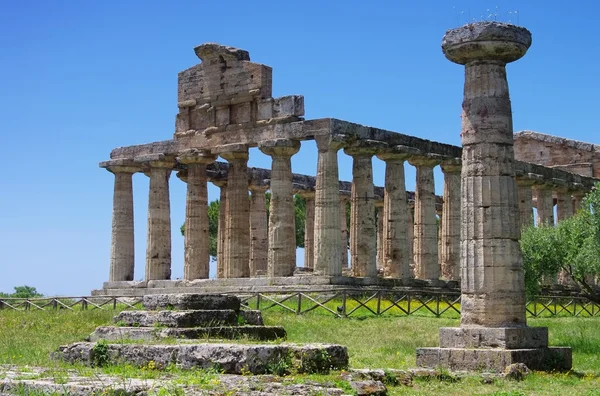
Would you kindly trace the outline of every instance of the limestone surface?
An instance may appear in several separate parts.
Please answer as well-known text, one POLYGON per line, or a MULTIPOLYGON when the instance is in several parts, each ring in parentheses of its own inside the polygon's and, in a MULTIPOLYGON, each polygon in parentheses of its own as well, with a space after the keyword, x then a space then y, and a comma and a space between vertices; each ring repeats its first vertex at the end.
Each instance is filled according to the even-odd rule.
POLYGON ((150 294, 144 295, 142 302, 145 309, 152 310, 164 310, 168 309, 185 310, 232 310, 236 312, 240 311, 240 298, 230 295, 182 293, 184 294, 150 294))
POLYGON ((237 323, 237 313, 233 310, 187 310, 183 311, 121 311, 114 319, 115 323, 121 324, 125 326, 134 326, 151 327, 155 326, 180 327, 192 327, 207 326, 230 325, 237 323))

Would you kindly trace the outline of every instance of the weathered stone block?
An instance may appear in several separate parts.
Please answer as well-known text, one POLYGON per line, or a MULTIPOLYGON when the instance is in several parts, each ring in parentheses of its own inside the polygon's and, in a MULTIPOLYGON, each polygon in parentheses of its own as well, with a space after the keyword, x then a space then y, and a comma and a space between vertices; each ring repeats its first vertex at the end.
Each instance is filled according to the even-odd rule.
POLYGON ((247 325, 255 325, 260 326, 264 325, 262 314, 260 310, 244 310, 240 311, 239 315, 247 325))
POLYGON ((272 118, 273 118, 273 102, 274 102, 272 98, 267 98, 269 99, 259 100, 257 103, 257 120, 268 120, 272 118))
POLYGON ((166 338, 187 339, 205 339, 209 338, 230 339, 235 339, 246 338, 266 341, 280 339, 286 337, 286 332, 283 327, 275 326, 257 326, 205 327, 183 328, 161 328, 106 326, 100 326, 88 337, 89 341, 108 340, 108 341, 135 340, 154 341, 166 338))
POLYGON ((161 294, 147 295, 143 297, 143 307, 150 310, 166 309, 189 310, 208 310, 212 309, 221 310, 233 310, 238 312, 240 308, 240 299, 235 296, 226 295, 196 294, 189 293, 185 294, 161 294))
POLYGON ((126 326, 134 326, 151 327, 157 325, 171 327, 189 327, 204 326, 231 325, 237 323, 237 316, 235 310, 193 310, 189 311, 123 311, 114 318, 115 323, 120 323, 126 326))
POLYGON ((299 95, 291 95, 274 99, 273 108, 273 117, 300 116, 304 116, 304 97, 299 95))
POLYGON ((231 123, 238 124, 251 122, 252 118, 252 106, 251 102, 247 102, 243 103, 236 104, 231 106, 231 123))
POLYGON ((548 346, 548 329, 544 327, 497 328, 467 327, 459 328, 440 328, 440 348, 492 348, 515 349, 544 348, 548 346))
POLYGON ((230 107, 228 106, 221 106, 216 108, 216 126, 224 126, 230 124, 230 107))
MULTIPOLYGON (((275 371, 278 366, 284 361, 291 369, 295 369, 309 373, 319 371, 310 368, 345 369, 348 365, 348 357, 347 348, 339 345, 323 344, 314 344, 302 346, 294 345, 288 345, 201 344, 157 345, 122 344, 108 344, 106 355, 109 364, 129 363, 135 366, 145 366, 152 360, 157 368, 163 368, 172 362, 181 368, 188 369, 196 367, 205 369, 218 367, 224 374, 240 374, 244 371, 254 374, 263 374, 275 371), (307 361, 314 358, 316 361, 307 361)), ((96 343, 83 342, 60 347, 54 356, 67 362, 74 363, 94 364, 97 360, 97 352, 94 348, 96 343)))
POLYGON ((455 348, 417 348, 417 366, 435 368, 440 367, 455 371, 464 370, 492 370, 498 372, 503 372, 507 366, 517 363, 522 363, 533 370, 569 370, 572 366, 572 353, 571 348, 561 347, 552 347, 548 348, 522 349, 477 349, 455 348))

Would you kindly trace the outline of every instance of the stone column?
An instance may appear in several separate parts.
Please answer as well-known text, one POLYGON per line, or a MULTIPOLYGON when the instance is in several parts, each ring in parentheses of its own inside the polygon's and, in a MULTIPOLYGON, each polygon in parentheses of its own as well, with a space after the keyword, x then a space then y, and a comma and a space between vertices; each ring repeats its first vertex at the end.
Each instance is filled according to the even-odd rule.
POLYGON ((219 209, 219 214, 217 236, 217 272, 216 276, 220 279, 225 277, 225 261, 226 263, 225 254, 225 238, 226 216, 227 188, 227 179, 223 180, 212 180, 213 184, 220 188, 219 209))
POLYGON ((519 242, 519 218, 514 166, 512 116, 505 65, 522 57, 531 43, 531 34, 524 28, 497 22, 479 22, 446 32, 441 48, 449 60, 465 66, 465 79, 461 135, 463 147, 461 181, 462 198, 461 219, 461 328, 440 328, 440 348, 423 348, 417 350, 417 365, 455 370, 489 370, 502 371, 510 364, 523 363, 533 370, 571 369, 571 354, 569 348, 547 348, 547 328, 526 328, 523 268, 519 242))
POLYGON ((216 156, 205 150, 190 149, 180 154, 179 162, 187 165, 187 185, 184 245, 184 279, 188 280, 201 279, 207 279, 209 275, 210 260, 209 243, 208 200, 206 166, 215 161, 216 156))
POLYGON ((376 243, 377 247, 376 262, 377 272, 379 273, 380 269, 383 272, 385 266, 384 251, 384 215, 383 211, 384 205, 384 201, 377 199, 375 203, 377 222, 377 239, 376 243))
POLYGON ((534 185, 534 191, 536 202, 537 214, 536 225, 540 226, 541 224, 552 226, 554 225, 554 214, 553 205, 554 207, 552 192, 552 186, 544 183, 545 184, 534 185))
POLYGON ((460 239, 461 217, 461 160, 457 158, 452 160, 446 160, 441 163, 441 168, 444 174, 444 184, 443 207, 442 215, 440 219, 441 239, 441 266, 443 278, 447 280, 460 280, 460 239))
POLYGON ((415 205, 414 201, 408 205, 408 240, 409 258, 410 274, 411 278, 415 278, 416 274, 415 262, 414 247, 415 243, 414 230, 414 213, 415 205))
POLYGON ((350 239, 350 249, 352 274, 357 277, 373 277, 377 275, 376 258, 376 226, 372 161, 373 151, 367 148, 357 147, 343 149, 345 153, 353 157, 353 176, 351 198, 350 239))
POLYGON ((319 136, 315 138, 318 150, 318 159, 315 192, 315 241, 314 264, 315 273, 323 275, 337 276, 341 275, 341 259, 340 211, 339 176, 338 171, 337 152, 342 147, 342 143, 327 136, 319 136))
POLYGON ((414 223, 414 249, 415 275, 417 279, 432 280, 438 280, 440 276, 440 272, 438 258, 438 244, 436 214, 435 199, 435 190, 433 168, 441 162, 440 158, 431 155, 429 156, 414 156, 409 159, 410 164, 416 167, 416 181, 415 200, 414 223))
POLYGON ((224 254, 225 258, 224 267, 224 277, 229 278, 236 278, 249 277, 249 258, 250 238, 249 231, 250 227, 249 218, 248 171, 247 165, 248 157, 248 147, 241 144, 233 144, 219 147, 216 152, 229 163, 227 185, 226 209, 224 254))
POLYGON ((408 206, 405 179, 404 162, 411 154, 412 149, 408 147, 398 146, 376 156, 386 162, 383 219, 383 240, 384 274, 387 277, 400 278, 406 280, 412 276, 410 266, 412 250, 410 246, 413 242, 411 230, 413 226, 411 212, 408 206))
POLYGON ((525 228, 533 225, 533 200, 532 187, 535 183, 537 179, 527 176, 520 177, 516 177, 516 182, 518 191, 517 195, 518 199, 519 213, 519 222, 521 231, 525 228))
POLYGON ((148 211, 148 225, 146 259, 146 280, 166 280, 170 279, 171 273, 171 230, 169 184, 169 179, 171 171, 175 164, 174 157, 159 154, 148 156, 152 159, 143 162, 149 167, 148 174, 150 178, 149 188, 148 211))
POLYGON ((292 276, 296 266, 295 212, 292 185, 291 156, 298 152, 300 148, 300 142, 295 140, 279 139, 261 143, 259 148, 265 154, 271 156, 272 160, 271 182, 270 186, 271 194, 269 220, 268 277, 292 276))
POLYGON ((573 198, 573 212, 575 213, 581 209, 582 209, 583 205, 583 200, 586 194, 586 192, 581 190, 576 190, 572 192, 573 198))
POLYGON ((564 182, 563 185, 556 188, 557 200, 557 221, 561 221, 573 216, 573 207, 571 195, 571 191, 564 182))
POLYGON ((265 194, 268 188, 267 185, 250 184, 249 188, 251 192, 250 207, 250 259, 249 263, 250 273, 250 277, 261 276, 267 274, 268 245, 268 229, 266 203, 266 198, 265 194))
POLYGON ((114 160, 101 163, 100 166, 114 174, 114 191, 113 200, 112 223, 111 249, 109 281, 132 281, 134 278, 134 266, 135 262, 134 251, 134 214, 133 197, 132 178, 133 174, 140 171, 139 166, 130 160, 114 160))
POLYGON ((349 242, 349 234, 347 212, 347 204, 350 200, 350 192, 340 192, 340 200, 339 211, 341 241, 341 264, 343 269, 347 269, 349 266, 349 256, 348 252, 349 242))
POLYGON ((314 190, 305 190, 298 193, 306 202, 305 224, 304 243, 304 268, 314 268, 314 221, 315 201, 314 199, 315 195, 314 190))

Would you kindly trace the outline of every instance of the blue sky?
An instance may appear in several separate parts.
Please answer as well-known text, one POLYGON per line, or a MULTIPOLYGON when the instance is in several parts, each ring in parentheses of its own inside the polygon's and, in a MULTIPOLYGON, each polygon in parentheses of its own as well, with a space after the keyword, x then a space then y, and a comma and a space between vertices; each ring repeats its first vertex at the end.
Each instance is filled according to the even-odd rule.
MULTIPOLYGON (((533 33, 533 44, 527 56, 508 67, 515 131, 529 129, 599 144, 597 119, 600 57, 598 18, 600 3, 593 1, 399 1, 204 1, 46 1, 4 0, 0 8, 0 129, 4 168, 0 182, 0 291, 11 292, 13 286, 28 284, 49 295, 86 295, 108 278, 113 175, 97 167, 113 148, 171 138, 175 128, 177 73, 199 62, 192 48, 204 42, 216 42, 249 50, 253 61, 273 66, 273 96, 300 94, 305 96, 306 118, 334 117, 456 145, 460 144, 460 106, 462 99, 463 68, 446 60, 439 48, 444 31, 471 21, 492 18, 525 26, 533 33)), ((143 279, 148 181, 144 175, 134 176, 136 232, 136 279, 143 279)), ((173 175, 171 181, 173 236, 173 277, 182 276, 184 239, 176 232, 184 217, 186 186, 173 175)), ((317 166, 314 146, 307 142, 293 161, 294 172, 314 174, 317 166)), ((271 167, 267 157, 252 149, 250 166, 271 167)), ((340 159, 341 178, 351 180, 351 161, 342 155, 340 159)), ((375 183, 383 185, 383 165, 374 159, 375 183)), ((414 171, 407 166, 407 187, 414 188, 414 171)), ((210 200, 217 198, 217 190, 210 186, 210 200)), ((442 179, 438 176, 436 190, 442 192, 442 179)))

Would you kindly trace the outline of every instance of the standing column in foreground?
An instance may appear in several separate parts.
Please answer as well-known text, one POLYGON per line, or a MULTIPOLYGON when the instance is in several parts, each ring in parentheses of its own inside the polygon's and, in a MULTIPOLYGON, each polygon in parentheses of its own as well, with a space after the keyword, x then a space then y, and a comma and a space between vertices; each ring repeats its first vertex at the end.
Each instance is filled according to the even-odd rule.
POLYGON ((268 188, 268 185, 250 184, 249 188, 251 192, 250 209, 250 260, 249 264, 250 270, 250 277, 263 276, 267 274, 268 244, 268 229, 266 203, 266 198, 265 194, 268 188))
POLYGON ((410 230, 413 226, 408 206, 405 179, 404 163, 413 153, 414 149, 402 146, 397 146, 387 152, 378 154, 378 158, 386 163, 383 217, 383 241, 384 275, 388 277, 399 278, 405 280, 411 279, 410 258, 412 250, 410 246, 412 239, 410 230))
POLYGON ((114 186, 112 221, 111 249, 109 281, 133 281, 134 277, 135 256, 134 255, 134 213, 132 179, 133 174, 140 171, 139 165, 130 160, 113 160, 99 164, 115 175, 114 186))
POLYGON ((415 275, 417 279, 430 280, 439 280, 440 272, 438 258, 438 243, 435 198, 435 189, 433 168, 441 162, 441 158, 431 155, 414 156, 409 159, 410 164, 416 167, 416 181, 415 200, 414 223, 414 247, 415 275))
POLYGON ((270 189, 271 193, 269 217, 268 268, 267 272, 269 277, 293 276, 296 264, 295 210, 292 183, 291 156, 298 152, 300 148, 300 142, 295 140, 279 139, 261 143, 259 147, 262 152, 272 157, 272 165, 270 189))
POLYGON ((305 217, 304 244, 304 268, 314 268, 314 217, 315 203, 314 199, 315 195, 314 190, 304 190, 298 193, 305 201, 306 212, 305 217))
POLYGON ((225 278, 236 278, 249 277, 249 254, 250 240, 249 231, 250 227, 249 218, 248 171, 247 167, 248 155, 248 150, 247 146, 240 144, 220 146, 218 154, 229 162, 227 185, 226 214, 225 222, 224 273, 225 278))
POLYGON ((315 140, 318 148, 318 160, 315 193, 315 234, 314 269, 316 274, 335 276, 341 275, 341 262, 340 208, 339 179, 337 153, 342 146, 342 142, 337 141, 328 136, 316 136, 315 140))
POLYGON ((539 226, 541 225, 554 226, 554 206, 552 192, 552 186, 548 184, 545 183, 534 186, 534 190, 536 201, 537 214, 536 225, 539 226))
POLYGON ((216 157, 206 150, 191 149, 179 155, 179 161, 188 166, 187 176, 186 212, 184 240, 184 279, 188 280, 199 279, 207 279, 209 275, 210 256, 209 248, 208 200, 206 166, 215 161, 216 157))
POLYGON ((465 79, 462 122, 461 218, 461 328, 440 328, 440 348, 421 348, 417 350, 417 366, 442 367, 452 370, 494 370, 501 373, 510 364, 523 363, 533 370, 571 369, 571 348, 548 348, 548 328, 530 328, 526 326, 523 267, 519 241, 519 219, 514 164, 512 118, 505 65, 522 57, 531 44, 531 35, 525 28, 494 22, 481 22, 448 31, 444 37, 442 48, 447 58, 465 66, 465 79))
POLYGON ((444 184, 443 207, 442 215, 440 220, 441 226, 441 263, 442 275, 445 280, 460 280, 460 239, 461 217, 461 160, 457 158, 458 159, 446 160, 441 163, 441 168, 444 174, 444 184))
POLYGON ((375 152, 371 148, 353 147, 344 149, 345 153, 353 157, 353 174, 351 204, 350 235, 350 248, 352 275, 358 277, 373 277, 377 275, 376 258, 376 225, 373 178, 372 169, 372 157, 375 152))
POLYGON ((225 243, 226 211, 227 193, 227 179, 216 179, 211 182, 220 189, 219 208, 219 214, 217 236, 217 272, 216 276, 220 279, 225 277, 225 253, 224 249, 225 243))
POLYGON ((166 280, 170 279, 171 273, 171 230, 169 184, 169 179, 171 171, 175 164, 174 157, 160 154, 146 156, 149 158, 142 161, 149 169, 148 173, 150 178, 149 188, 148 211, 148 225, 146 259, 146 280, 166 280))

